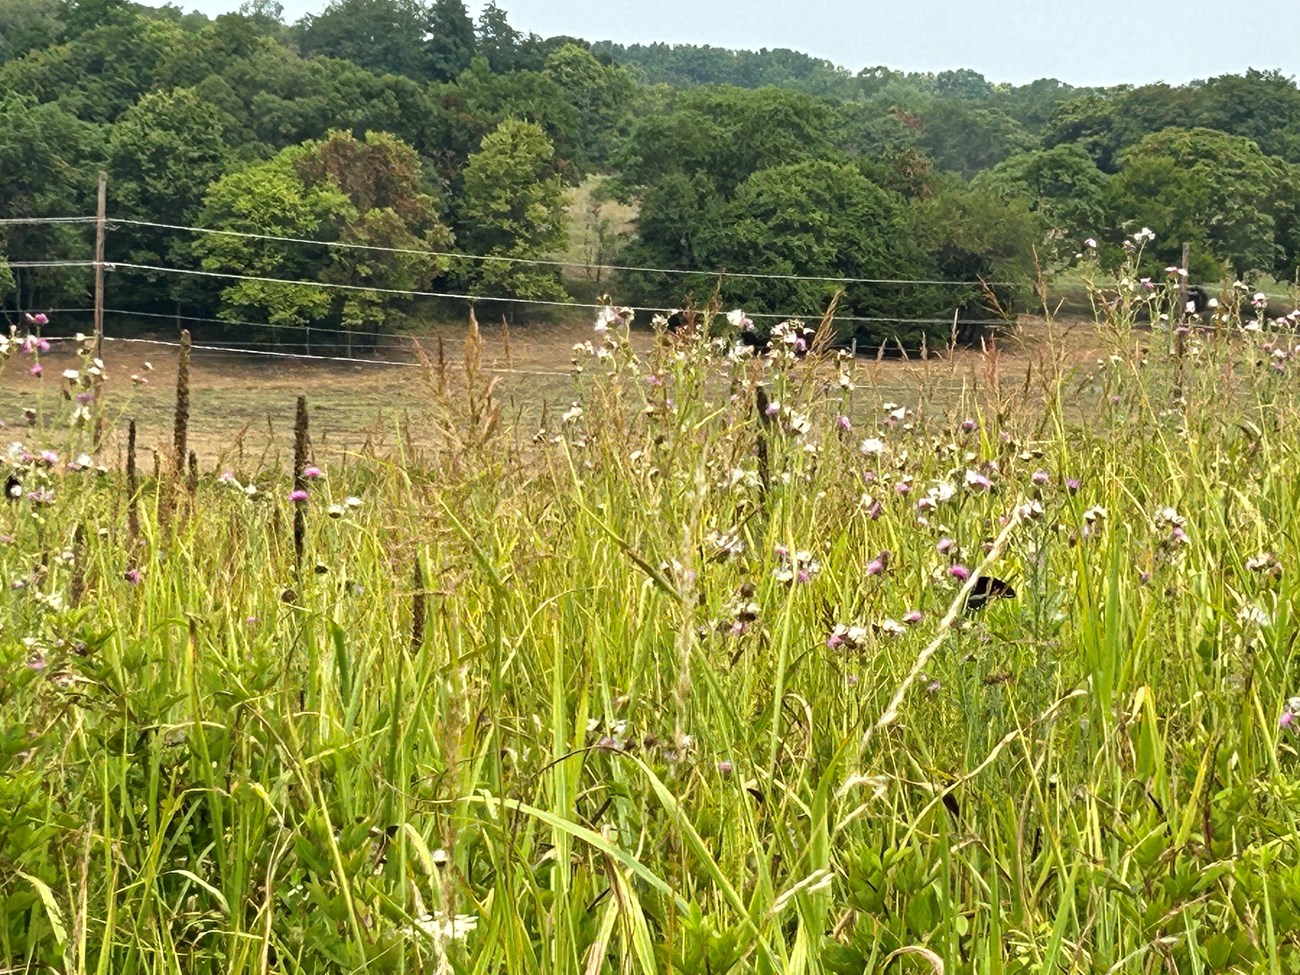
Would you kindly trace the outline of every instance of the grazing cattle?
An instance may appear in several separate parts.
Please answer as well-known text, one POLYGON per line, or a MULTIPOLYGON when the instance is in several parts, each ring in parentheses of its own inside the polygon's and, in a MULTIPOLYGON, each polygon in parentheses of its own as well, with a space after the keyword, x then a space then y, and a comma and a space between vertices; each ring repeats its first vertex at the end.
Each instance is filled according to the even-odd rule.
POLYGON ((767 342, 763 342, 753 328, 743 329, 739 334, 738 341, 753 351, 755 355, 787 348, 796 358, 803 358, 812 350, 817 331, 799 323, 782 323, 774 328, 767 342))

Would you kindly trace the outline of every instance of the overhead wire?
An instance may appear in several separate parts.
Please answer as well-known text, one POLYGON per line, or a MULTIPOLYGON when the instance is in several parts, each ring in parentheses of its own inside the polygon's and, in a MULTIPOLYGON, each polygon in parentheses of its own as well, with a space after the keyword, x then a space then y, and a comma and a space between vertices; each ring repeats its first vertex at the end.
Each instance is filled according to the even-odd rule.
MULTIPOLYGON (((588 266, 582 262, 535 258, 524 258, 500 255, 477 255, 428 249, 392 247, 341 241, 325 241, 308 238, 174 224, 125 218, 109 218, 109 222, 118 225, 138 226, 194 233, 345 249, 485 262, 496 262, 529 266, 564 267, 588 266)), ((902 279, 828 276, 699 269, 668 268, 600 263, 589 265, 603 270, 688 276, 819 282, 846 284, 957 286, 983 286, 985 282, 936 279, 902 279)), ((988 282, 995 287, 1008 282, 988 282)))

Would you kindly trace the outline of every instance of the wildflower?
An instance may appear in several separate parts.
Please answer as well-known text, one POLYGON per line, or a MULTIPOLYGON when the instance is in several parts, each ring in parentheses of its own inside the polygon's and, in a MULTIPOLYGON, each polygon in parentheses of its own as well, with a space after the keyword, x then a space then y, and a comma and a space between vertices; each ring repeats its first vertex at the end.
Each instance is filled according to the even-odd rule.
POLYGON ((342 505, 335 503, 333 503, 328 506, 327 511, 328 516, 332 519, 340 519, 344 513, 344 509, 342 505))
POLYGON ((350 496, 345 499, 343 503, 346 508, 354 510, 362 506, 363 501, 358 497, 354 496, 350 496))
POLYGON ((883 506, 879 500, 873 498, 868 494, 863 494, 859 502, 860 506, 870 520, 874 521, 879 518, 883 510, 883 506))
POLYGON ((861 452, 866 455, 879 455, 883 453, 886 446, 883 440, 876 438, 866 438, 861 442, 860 447, 861 452))
POLYGON ((909 611, 902 616, 902 622, 909 626, 915 625, 921 622, 925 615, 919 610, 914 609, 909 611))
POLYGON ((936 546, 938 552, 942 555, 948 554, 955 544, 955 540, 949 537, 942 537, 938 542, 936 546))
POLYGON ((726 317, 728 322, 732 327, 740 329, 744 331, 749 331, 753 329, 753 323, 745 314, 742 309, 735 309, 727 313, 726 317))
POLYGON ((1096 240, 1092 238, 1086 238, 1083 243, 1084 247, 1090 249, 1096 249, 1098 245, 1096 240))
POLYGON ((906 629, 901 623, 887 617, 876 624, 876 629, 880 632, 888 636, 895 637, 905 633, 906 629))
POLYGON ((1187 522, 1173 507, 1164 507, 1157 512, 1156 519, 1157 524, 1164 524, 1172 527, 1176 531, 1183 528, 1187 522))
POLYGON ((846 432, 850 432, 852 425, 848 416, 840 415, 837 419, 837 424, 840 430, 846 432))
POLYGON ((314 465, 308 465, 303 469, 302 474, 303 477, 310 480, 318 479, 324 476, 320 468, 314 465))
POLYGON ((1246 569, 1253 572, 1267 572, 1274 575, 1281 575, 1282 567, 1275 554, 1271 552, 1264 552, 1246 560, 1245 565, 1246 569))
POLYGON ((843 624, 836 624, 826 640, 828 649, 858 650, 865 646, 868 635, 866 628, 861 626, 851 626, 843 624))
POLYGON ((288 495, 290 502, 299 503, 305 502, 308 498, 308 493, 305 489, 295 488, 288 495))
POLYGON ((992 481, 984 475, 971 469, 967 469, 964 480, 967 488, 974 490, 991 490, 993 486, 992 481))
POLYGON ((581 418, 583 414, 582 408, 576 402, 571 405, 570 409, 563 414, 561 419, 563 423, 568 424, 573 422, 581 418))
POLYGON ((47 466, 53 466, 58 463, 59 457, 55 451, 46 449, 42 451, 39 457, 40 461, 47 466))
POLYGON ((978 423, 972 418, 965 418, 961 423, 961 429, 965 432, 971 432, 977 429, 978 423))
POLYGON ((1075 478, 1068 478, 1066 481, 1066 489, 1072 494, 1077 492, 1080 487, 1080 481, 1075 478))
POLYGON ((1300 730, 1294 728, 1298 716, 1300 716, 1300 696, 1294 696, 1289 698, 1281 715, 1279 721, 1279 726, 1284 729, 1291 728, 1294 730, 1300 730))
POLYGON ((877 557, 868 563, 865 570, 867 576, 877 576, 882 575, 885 569, 885 563, 881 558, 877 557))
POLYGON ((778 546, 776 551, 780 561, 773 574, 778 581, 799 584, 806 584, 820 571, 821 565, 809 552, 801 551, 791 554, 788 549, 783 546, 778 546))
POLYGON ((75 382, 79 380, 81 375, 79 370, 70 368, 63 371, 62 376, 65 379, 75 382))
POLYGON ((453 916, 441 910, 432 914, 426 913, 413 918, 413 924, 404 930, 408 936, 418 933, 431 938, 440 943, 448 941, 463 941, 469 933, 477 928, 478 916, 458 914, 453 916))
POLYGON ((42 377, 43 369, 42 365, 38 362, 33 364, 29 369, 29 373, 33 376, 38 378, 42 377))
POLYGON ((910 476, 906 476, 895 484, 895 489, 898 494, 904 495, 910 492, 912 488, 911 480, 910 476))
POLYGON ((25 316, 28 322, 40 326, 48 324, 49 320, 47 316, 43 313, 37 313, 35 314, 28 314, 25 316))
POLYGON ((238 482, 234 473, 230 470, 225 470, 218 476, 218 481, 223 484, 232 484, 237 486, 238 482))
POLYGON ((1103 506, 1097 504, 1083 512, 1083 518, 1086 523, 1090 524, 1096 521, 1103 520, 1108 516, 1108 510, 1103 506))
POLYGON ((1133 241, 1139 244, 1155 240, 1155 233, 1145 226, 1132 236, 1133 241))
POLYGON ((1255 604, 1246 604, 1239 612, 1236 619, 1240 622, 1251 624, 1261 627, 1267 627, 1271 622, 1271 616, 1267 611, 1255 604))
POLYGON ((142 579, 142 574, 138 568, 131 568, 124 572, 124 580, 132 585, 136 585, 140 583, 142 579))
POLYGON ((1040 502, 1036 499, 1032 499, 1018 508, 1017 513, 1022 520, 1035 520, 1043 516, 1044 510, 1040 502))
POLYGON ((1038 469, 1033 472, 1031 479, 1035 485, 1042 486, 1049 484, 1051 479, 1050 475, 1046 470, 1038 469))
POLYGON ((955 578, 964 583, 969 579, 970 575, 969 569, 960 563, 956 563, 948 567, 948 573, 955 578))
POLYGON ((770 401, 765 409, 765 416, 769 418, 776 416, 781 411, 781 405, 779 401, 770 401))
POLYGON ((717 763, 717 770, 719 774, 725 777, 731 775, 734 770, 733 763, 729 760, 722 760, 717 763))

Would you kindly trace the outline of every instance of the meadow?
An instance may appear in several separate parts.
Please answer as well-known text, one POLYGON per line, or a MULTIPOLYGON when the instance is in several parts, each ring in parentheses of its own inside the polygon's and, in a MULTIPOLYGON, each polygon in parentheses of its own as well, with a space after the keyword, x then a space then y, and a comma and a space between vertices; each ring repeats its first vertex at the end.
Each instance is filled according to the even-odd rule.
MULTIPOLYGON (((454 367, 402 370, 420 405, 380 444, 318 451, 309 405, 273 428, 276 450, 224 451, 214 442, 191 468, 188 424, 202 424, 201 399, 182 395, 154 461, 126 446, 123 424, 162 388, 66 355, 41 381, 68 391, 6 434, 17 496, 0 508, 0 971, 124 974, 173 972, 706 973, 1300 972, 1300 701, 1295 659, 1300 463, 1295 331, 1240 300, 1197 329, 1153 330, 1137 323, 1172 311, 1174 287, 1127 282, 1096 299, 1082 359, 1049 321, 1013 376, 997 347, 913 366, 908 384, 881 385, 882 363, 837 354, 742 356, 733 349, 735 322, 720 314, 679 335, 634 336, 615 308, 585 329, 560 407, 513 419, 504 378, 488 370, 481 333, 467 332, 454 367), (967 595, 985 575, 1009 580, 1017 594, 970 611, 967 595)), ((9 343, 6 383, 43 355, 20 332, 9 343)))

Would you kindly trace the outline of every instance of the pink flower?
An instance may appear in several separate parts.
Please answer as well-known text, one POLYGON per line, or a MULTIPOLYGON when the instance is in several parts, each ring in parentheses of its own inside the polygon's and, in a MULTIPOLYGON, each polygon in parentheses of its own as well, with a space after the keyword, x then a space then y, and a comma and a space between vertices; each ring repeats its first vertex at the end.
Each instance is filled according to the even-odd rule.
POLYGON ((302 503, 306 501, 308 497, 308 494, 306 490, 300 488, 296 488, 289 493, 289 501, 296 503, 302 503))
POLYGON ((884 570, 884 564, 881 559, 877 558, 869 562, 866 567, 866 576, 878 576, 882 574, 884 570))
POLYGON ((902 622, 908 625, 914 625, 922 621, 924 615, 921 611, 913 609, 909 611, 902 616, 902 622))
POLYGON ((841 430, 846 432, 850 431, 852 425, 848 416, 840 415, 837 420, 837 424, 841 430))
POLYGON ((318 479, 322 477, 323 473, 319 467, 313 465, 309 465, 303 469, 302 476, 307 479, 318 479))
POLYGON ((967 418, 962 421, 961 426, 962 430, 966 432, 973 432, 977 427, 977 422, 971 418, 967 418))
POLYGON ((39 362, 34 364, 30 367, 29 371, 32 376, 39 378, 42 376, 43 370, 42 366, 39 362))
POLYGON ((124 574, 125 581, 133 585, 136 585, 140 583, 142 579, 142 574, 138 568, 130 568, 124 574))
POLYGON ((955 544, 955 540, 949 537, 942 537, 936 545, 937 551, 941 554, 946 554, 952 549, 955 544))
POLYGON ((950 566, 948 570, 949 574, 962 582, 966 582, 970 576, 970 571, 963 565, 959 563, 950 566))
POLYGON ((1034 484, 1042 486, 1048 484, 1050 481, 1050 474, 1044 470, 1040 469, 1034 471, 1031 477, 1034 484))

